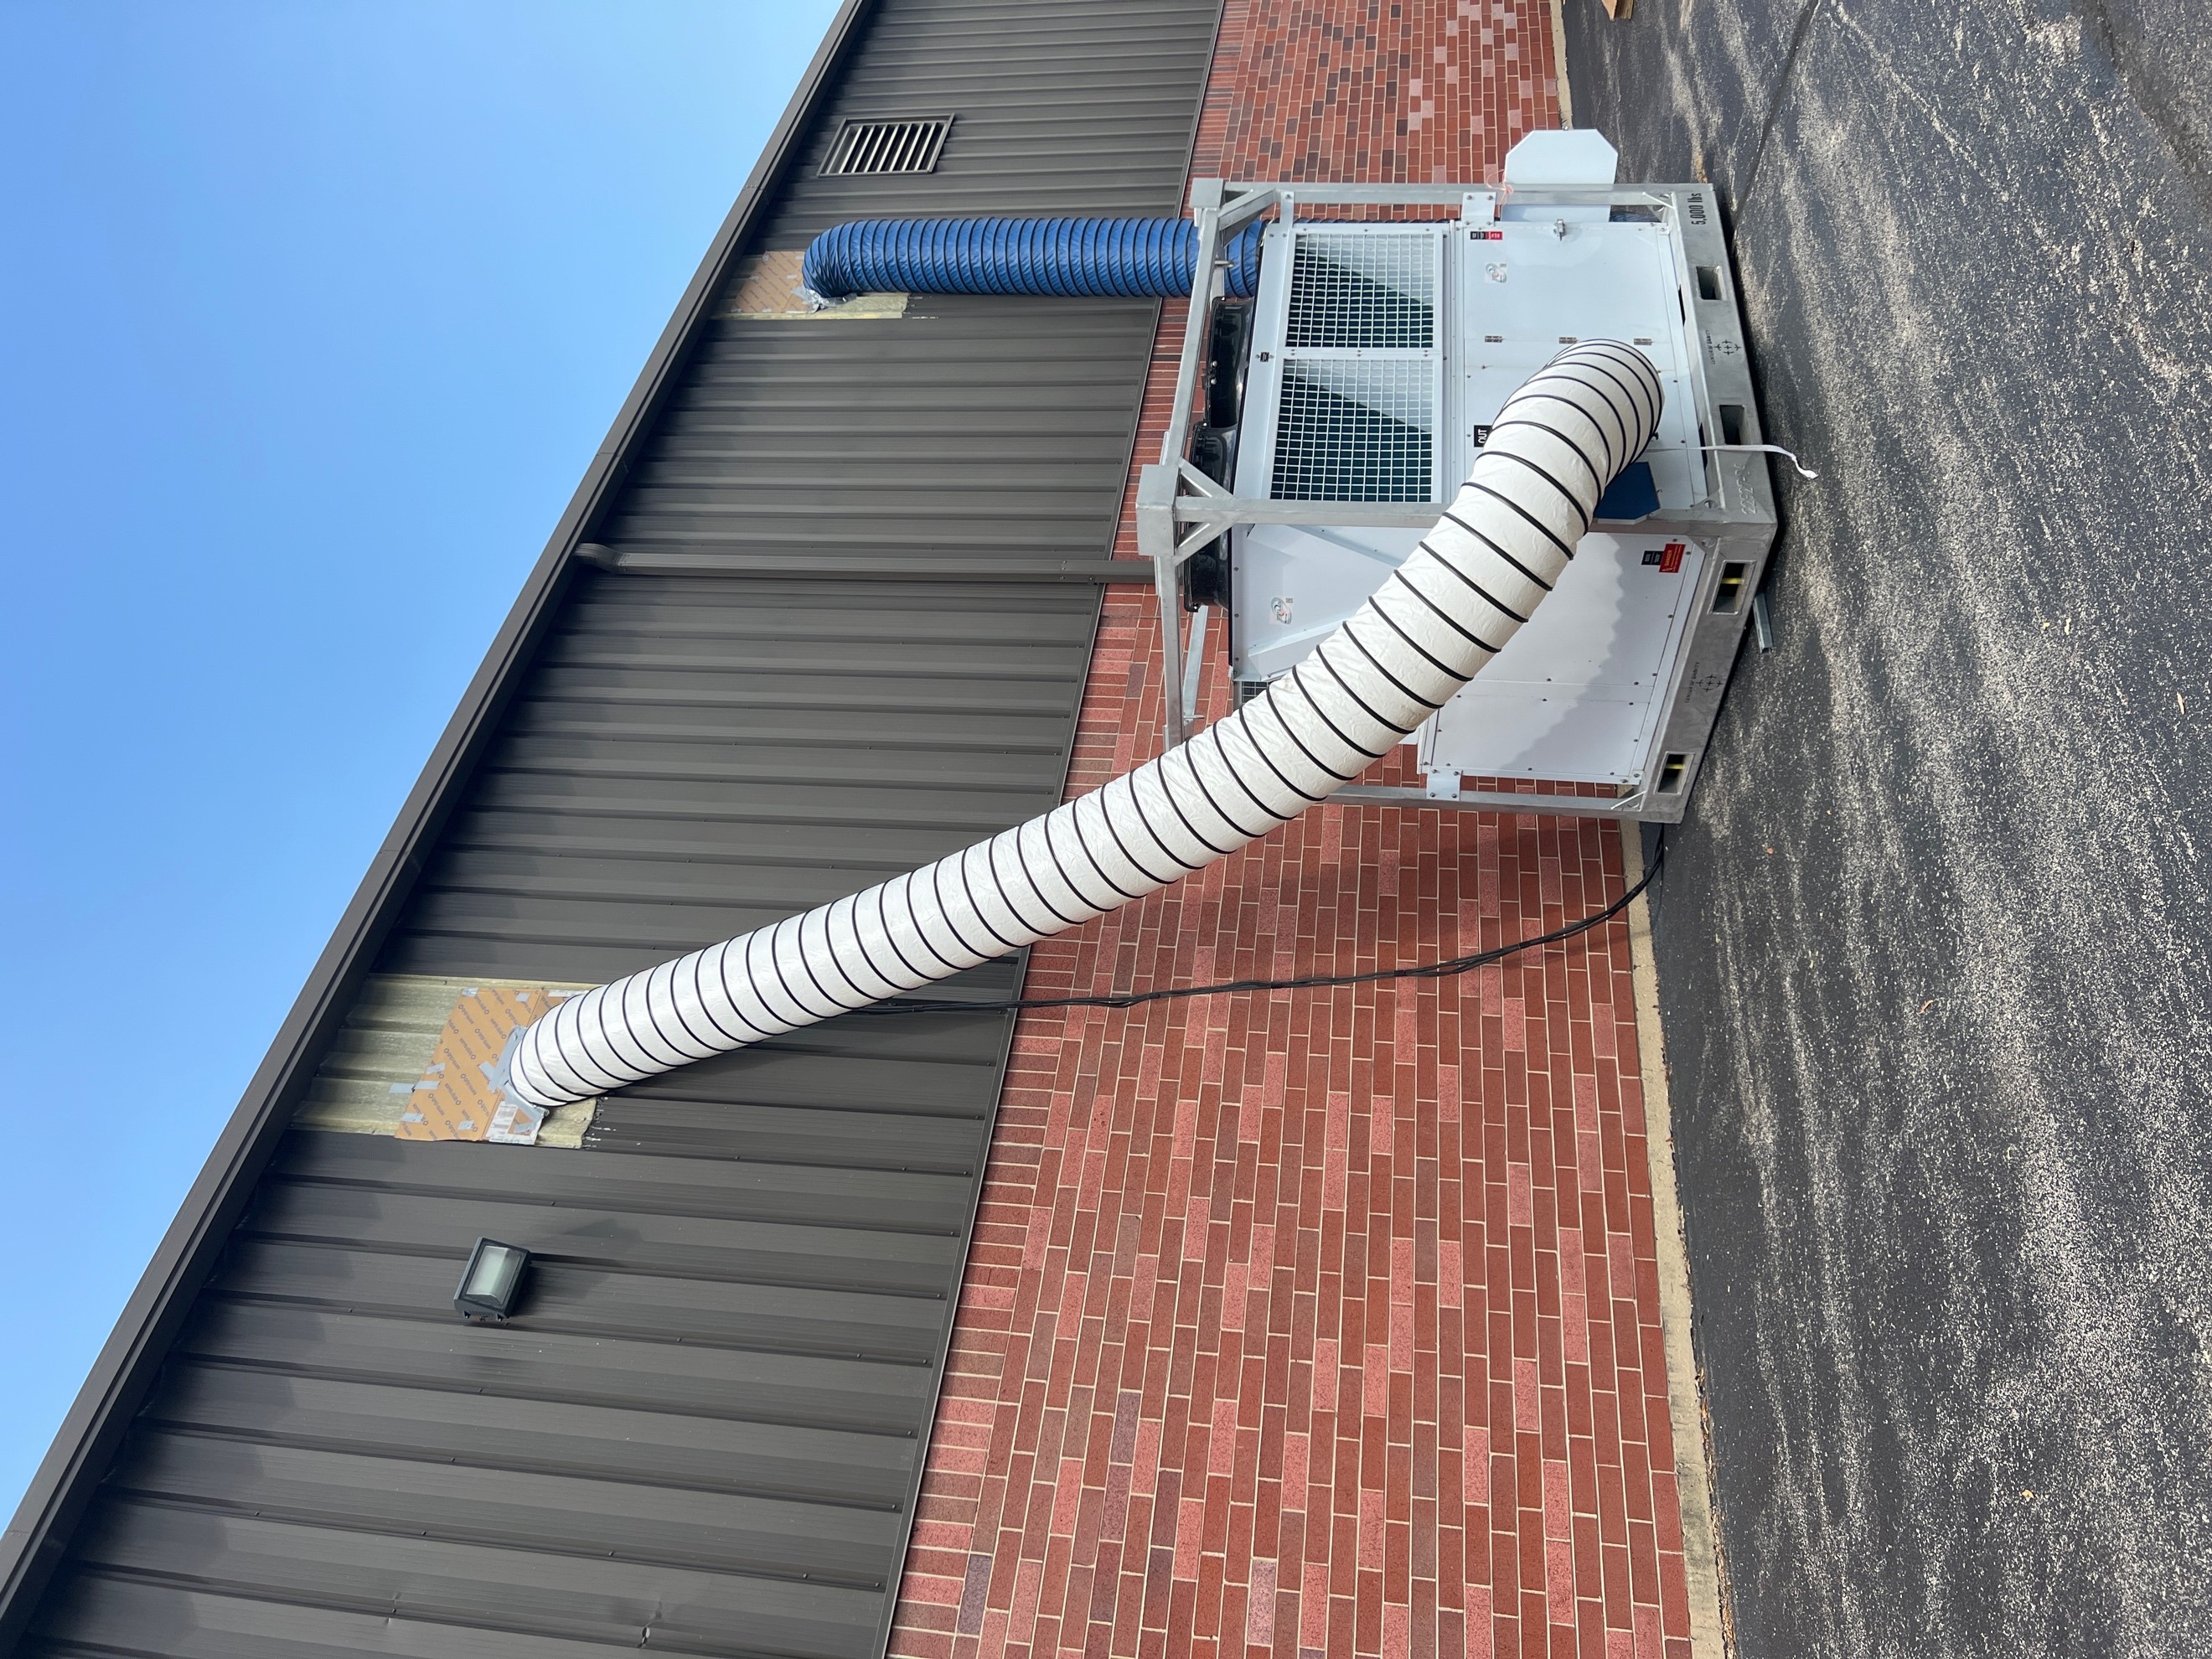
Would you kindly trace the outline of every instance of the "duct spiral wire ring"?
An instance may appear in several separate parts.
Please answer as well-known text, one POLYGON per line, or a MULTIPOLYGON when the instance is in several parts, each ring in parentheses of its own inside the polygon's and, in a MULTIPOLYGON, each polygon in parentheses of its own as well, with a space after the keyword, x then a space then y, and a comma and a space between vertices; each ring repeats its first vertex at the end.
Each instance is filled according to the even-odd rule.
POLYGON ((571 998, 523 1030, 512 1059, 507 1093, 534 1107, 564 1105, 915 990, 1103 915, 1202 868, 1329 797, 1421 724, 1502 649, 1559 579, 1607 485, 1652 439, 1663 396, 1656 371, 1632 346, 1599 340, 1565 350, 1507 400, 1459 494, 1419 547, 1349 620, 1261 695, 1156 760, 989 840, 872 888, 571 998))

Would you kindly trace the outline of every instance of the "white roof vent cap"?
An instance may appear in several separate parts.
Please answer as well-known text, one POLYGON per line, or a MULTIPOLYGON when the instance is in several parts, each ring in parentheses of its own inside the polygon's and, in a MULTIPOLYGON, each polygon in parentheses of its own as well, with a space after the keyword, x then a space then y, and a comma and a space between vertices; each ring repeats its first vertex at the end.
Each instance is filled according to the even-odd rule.
POLYGON ((1504 180, 1511 186, 1609 186, 1616 181, 1618 152, 1595 128, 1532 131, 1521 139, 1506 155, 1504 180))

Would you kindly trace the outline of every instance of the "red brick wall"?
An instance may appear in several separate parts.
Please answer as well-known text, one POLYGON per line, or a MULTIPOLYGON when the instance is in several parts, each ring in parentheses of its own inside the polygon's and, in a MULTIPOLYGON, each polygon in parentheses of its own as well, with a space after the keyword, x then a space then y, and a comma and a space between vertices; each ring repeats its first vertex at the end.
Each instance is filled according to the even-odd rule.
MULTIPOLYGON (((1543 0, 1382 0, 1364 5, 1348 0, 1231 0, 1222 43, 1235 51, 1217 52, 1214 84, 1234 76, 1219 150, 1222 177, 1369 182, 1469 181, 1497 178, 1506 150, 1526 130, 1558 124, 1550 13, 1543 0)), ((1201 132, 1200 172, 1207 168, 1201 132)))
MULTIPOLYGON (((1553 1654, 1687 1656, 1687 1620, 1626 933, 1621 926, 1459 981, 1029 1015, 1019 1026, 891 1649, 896 1655, 1553 1654)), ((1620 891, 1618 832, 1592 822, 1327 806, 1183 884, 1033 951, 1029 991, 1042 995, 1414 963, 1545 931, 1620 891)), ((1549 16, 1540 0, 1459 0, 1436 5, 1231 0, 1199 132, 1196 170, 1249 178, 1493 179, 1513 138, 1555 116, 1549 16)), ((1087 686, 1070 790, 1086 790, 1158 751, 1157 633, 1148 590, 1112 589, 1087 686)), ((1167 306, 1137 455, 1152 459, 1171 397, 1181 307, 1167 306)), ((1202 702, 1217 716, 1228 692, 1217 676, 1202 702)))

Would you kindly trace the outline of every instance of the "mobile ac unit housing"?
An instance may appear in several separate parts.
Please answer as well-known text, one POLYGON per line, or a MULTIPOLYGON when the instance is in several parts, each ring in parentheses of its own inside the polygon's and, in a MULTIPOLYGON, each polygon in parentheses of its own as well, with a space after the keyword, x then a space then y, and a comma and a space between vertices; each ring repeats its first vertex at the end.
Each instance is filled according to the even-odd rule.
POLYGON ((1742 349, 1742 330, 1710 187, 1701 185, 1613 187, 1612 151, 1595 133, 1574 131, 1525 141, 1508 165, 1506 189, 1467 189, 1456 218, 1339 223, 1300 216, 1333 199, 1330 185, 1281 185, 1278 221, 1267 225, 1234 453, 1233 495, 1288 521, 1233 524, 1226 587, 1231 674, 1249 690, 1290 668, 1363 601, 1457 489, 1504 398, 1566 344, 1600 337, 1632 343, 1655 362, 1667 390, 1658 437, 1610 491, 1556 592, 1506 649, 1413 738, 1433 799, 1493 805, 1502 786, 1553 797, 1553 808, 1670 821, 1681 816, 1773 538, 1776 519, 1742 349), (1290 503, 1315 503, 1307 523, 1290 503))

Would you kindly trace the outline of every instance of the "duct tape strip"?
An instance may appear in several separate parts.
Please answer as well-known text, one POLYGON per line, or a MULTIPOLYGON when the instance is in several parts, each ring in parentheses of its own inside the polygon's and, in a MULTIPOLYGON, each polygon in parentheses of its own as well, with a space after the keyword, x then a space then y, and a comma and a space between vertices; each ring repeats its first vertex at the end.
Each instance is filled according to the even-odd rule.
POLYGON ((825 301, 805 290, 801 280, 801 251, 774 251, 739 262, 719 317, 726 319, 781 321, 848 320, 887 320, 902 318, 908 309, 908 295, 896 292, 863 292, 842 300, 825 301))
POLYGON ((413 1086, 412 1098, 395 1133, 399 1139, 415 1140, 483 1140, 517 1145, 533 1145, 546 1118, 545 1109, 508 1097, 509 1066, 523 1029, 571 994, 541 986, 524 988, 482 985, 465 988, 456 998, 424 1074, 413 1086))
POLYGON ((349 1015, 346 1026, 325 1058, 294 1121, 298 1127, 424 1140, 466 1139, 576 1148, 596 1114, 596 1099, 544 1111, 506 1099, 504 1067, 525 1024, 586 987, 381 974, 370 978, 349 1015))

